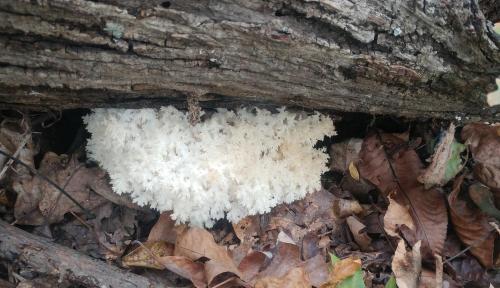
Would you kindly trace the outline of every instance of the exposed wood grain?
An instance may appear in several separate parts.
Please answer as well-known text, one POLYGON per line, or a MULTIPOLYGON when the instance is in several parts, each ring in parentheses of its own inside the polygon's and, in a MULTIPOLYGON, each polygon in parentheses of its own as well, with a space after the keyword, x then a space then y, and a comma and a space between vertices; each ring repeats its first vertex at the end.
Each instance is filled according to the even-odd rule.
MULTIPOLYGON (((225 106, 229 104, 258 103, 417 117, 472 118, 500 118, 500 109, 486 109, 485 92, 494 89, 494 79, 500 72, 499 38, 491 29, 477 1, 414 1, 274 0, 166 1, 110 0, 98 1, 70 0, 18 1, 0 0, 0 106, 37 108, 63 108, 110 106, 134 107, 183 102, 188 94, 196 92, 202 106, 225 106)), ((491 14, 490 2, 483 1, 487 13, 491 14)))

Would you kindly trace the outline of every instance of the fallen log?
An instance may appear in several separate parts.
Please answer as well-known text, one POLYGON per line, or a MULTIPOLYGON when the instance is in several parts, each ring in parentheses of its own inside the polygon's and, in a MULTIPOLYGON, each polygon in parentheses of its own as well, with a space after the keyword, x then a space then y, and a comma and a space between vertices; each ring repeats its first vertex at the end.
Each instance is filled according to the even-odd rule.
POLYGON ((0 106, 31 109, 53 108, 58 109, 109 106, 132 107, 172 104, 183 105, 187 96, 195 94, 204 107, 239 105, 243 103, 290 106, 415 117, 470 118, 474 120, 500 118, 500 108, 490 109, 486 107, 485 93, 495 89, 494 78, 500 74, 500 36, 493 31, 492 22, 498 20, 498 6, 495 1, 412 1, 277 0, 165 1, 106 0, 100 1, 71 0, 23 1, 0 0, 0 106))
POLYGON ((99 260, 93 259, 74 250, 52 242, 45 238, 31 234, 25 231, 0 221, 0 259, 11 262, 15 261, 27 266, 41 274, 55 276, 62 280, 66 280, 72 283, 82 285, 86 287, 110 287, 133 288, 156 287, 167 287, 142 276, 122 270, 116 267, 99 260))

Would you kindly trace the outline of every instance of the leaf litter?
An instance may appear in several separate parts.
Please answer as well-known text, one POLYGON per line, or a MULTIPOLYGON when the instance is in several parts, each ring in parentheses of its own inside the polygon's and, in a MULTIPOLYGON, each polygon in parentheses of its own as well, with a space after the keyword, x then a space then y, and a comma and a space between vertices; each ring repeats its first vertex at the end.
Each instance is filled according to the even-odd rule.
POLYGON ((497 268, 499 262, 495 242, 499 236, 493 226, 497 225, 500 197, 500 135, 498 126, 483 124, 469 124, 463 128, 442 124, 440 132, 415 136, 417 130, 400 133, 370 132, 363 138, 352 138, 331 144, 330 170, 340 176, 330 187, 308 194, 304 199, 275 207, 268 214, 249 216, 236 223, 220 222, 210 230, 175 224, 168 211, 157 215, 149 209, 137 207, 128 196, 113 194, 107 174, 87 161, 81 152, 58 153, 39 147, 39 137, 33 133, 29 118, 24 114, 21 118, 4 120, 0 126, 0 149, 18 158, 59 185, 96 217, 92 219, 57 189, 30 171, 4 157, 0 157, 1 185, 0 217, 34 227, 33 232, 46 230, 56 242, 72 247, 80 252, 150 277, 154 271, 169 283, 188 281, 196 287, 397 287, 429 287, 457 287, 470 283, 484 287, 495 281, 489 268, 497 268), (426 155, 422 145, 435 148, 426 155), (461 129, 461 139, 455 139, 456 130, 461 129))

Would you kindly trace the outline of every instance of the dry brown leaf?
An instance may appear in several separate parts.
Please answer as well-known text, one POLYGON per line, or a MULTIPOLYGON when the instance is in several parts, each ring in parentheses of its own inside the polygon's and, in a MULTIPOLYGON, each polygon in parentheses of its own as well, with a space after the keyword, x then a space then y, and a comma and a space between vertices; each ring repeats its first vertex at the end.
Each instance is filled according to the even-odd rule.
POLYGON ((308 275, 312 285, 318 287, 327 281, 328 275, 328 266, 323 256, 319 254, 305 261, 300 260, 300 249, 289 237, 285 237, 282 231, 279 238, 285 242, 278 241, 276 245, 272 250, 265 252, 256 252, 261 254, 250 253, 239 265, 245 272, 245 278, 250 284, 260 279, 268 277, 279 279, 283 278, 291 270, 298 267, 303 267, 308 275))
POLYGON ((328 282, 320 286, 323 288, 334 288, 344 280, 349 277, 353 275, 357 270, 361 269, 361 260, 351 257, 341 260, 333 265, 332 269, 330 272, 328 282))
POLYGON ((241 274, 232 259, 226 247, 220 246, 216 244, 212 235, 207 230, 196 227, 189 227, 191 228, 186 228, 177 235, 174 254, 176 256, 183 256, 191 260, 195 261, 201 258, 208 258, 211 262, 205 271, 208 283, 213 284, 213 280, 222 273, 235 275, 241 278, 241 274))
POLYGON ((199 287, 199 288, 207 286, 207 282, 205 274, 205 265, 201 263, 193 261, 185 257, 181 256, 167 256, 159 258, 159 260, 164 267, 169 270, 191 281, 195 287, 199 287))
POLYGON ((257 288, 307 288, 311 287, 310 281, 308 275, 303 267, 297 267, 290 270, 284 275, 281 277, 274 277, 270 276, 259 279, 256 283, 254 287, 257 288))
POLYGON ((332 160, 330 168, 331 170, 343 173, 347 169, 349 164, 355 162, 359 159, 358 155, 361 148, 361 145, 363 141, 362 139, 351 138, 349 140, 339 143, 332 144, 330 148, 330 155, 332 160))
MULTIPOLYGON (((17 158, 26 164, 33 168, 35 167, 34 162, 34 155, 38 152, 34 151, 35 148, 32 141, 29 117, 24 114, 22 119, 4 119, 0 124, 0 149, 5 152, 17 158)), ((0 155, 0 181, 9 171, 9 167, 14 168, 15 172, 10 174, 10 181, 16 181, 31 178, 29 170, 27 168, 17 164, 3 155, 0 155)))
POLYGON ((258 278, 267 277, 282 277, 290 270, 295 267, 299 266, 303 263, 300 258, 300 249, 297 245, 289 243, 282 242, 278 242, 278 243, 273 254, 272 262, 262 271, 259 273, 258 278))
POLYGON ((448 198, 450 209, 451 222, 458 236, 463 243, 471 247, 471 252, 485 267, 489 268, 493 266, 493 251, 495 238, 497 233, 492 233, 492 228, 488 222, 488 218, 478 209, 473 209, 468 206, 466 202, 458 198, 463 180, 464 176, 463 175, 458 177, 455 181, 453 189, 448 198))
POLYGON ((171 213, 170 211, 161 213, 159 218, 155 224, 152 228, 148 236, 148 242, 163 241, 170 243, 175 244, 176 240, 177 234, 176 230, 174 229, 175 225, 175 221, 170 218, 171 213))
POLYGON ((476 177, 484 184, 493 189, 498 190, 497 194, 500 194, 500 125, 494 126, 478 123, 473 123, 465 126, 462 131, 461 135, 463 140, 469 145, 473 157, 476 163, 474 170, 476 177))
POLYGON ((239 264, 238 269, 241 271, 243 279, 247 282, 249 282, 258 274, 260 269, 264 266, 265 263, 268 258, 264 252, 258 251, 252 251, 245 256, 239 264))
POLYGON ((334 201, 333 202, 333 210, 336 216, 343 218, 361 213, 363 209, 359 203, 359 202, 355 200, 345 199, 335 197, 334 201))
POLYGON ((436 189, 425 190, 423 185, 417 181, 417 177, 422 173, 423 165, 416 152, 408 147, 407 143, 403 141, 399 135, 389 134, 373 134, 365 138, 360 153, 360 161, 358 168, 362 176, 376 186, 386 197, 390 194, 399 204, 408 207, 416 228, 417 239, 421 240, 426 256, 432 258, 434 254, 441 254, 445 242, 448 219, 444 196, 436 189))
POLYGON ((307 260, 303 265, 305 269, 309 276, 311 284, 316 287, 320 287, 322 285, 327 281, 329 274, 328 266, 325 260, 323 255, 319 254, 307 260))
POLYGON ((403 206, 394 200, 389 196, 389 205, 383 219, 384 221, 384 229, 389 236, 396 237, 400 237, 398 232, 399 230, 399 226, 404 225, 410 229, 411 231, 415 231, 415 227, 414 222, 410 214, 408 207, 403 206))
MULTIPOLYGON (((294 202, 290 204, 281 204, 274 208, 271 213, 259 216, 250 216, 233 225, 237 237, 244 243, 254 243, 258 240, 262 244, 274 244, 277 239, 271 235, 277 235, 279 231, 286 231, 291 237, 295 243, 302 243, 303 237, 310 234, 319 233, 323 233, 329 230, 333 230, 337 228, 337 219, 332 208, 335 196, 328 191, 323 189, 313 193, 307 194, 305 198, 294 202)), ((362 209, 358 202, 357 209, 362 209)))
POLYGON ((422 271, 419 279, 418 288, 439 288, 443 287, 452 288, 464 287, 459 285, 452 279, 445 274, 443 276, 442 281, 442 285, 438 283, 437 282, 437 277, 435 272, 427 269, 422 269, 422 271))
POLYGON ((165 268, 163 264, 159 262, 159 258, 173 255, 174 247, 173 245, 164 241, 156 241, 154 242, 147 242, 139 246, 135 249, 123 257, 122 260, 123 265, 130 267, 141 267, 157 269, 163 269, 165 268))
POLYGON ((106 260, 113 261, 117 258, 123 255, 123 253, 132 239, 132 237, 136 230, 137 224, 136 218, 138 211, 127 207, 120 207, 120 209, 115 209, 117 206, 110 202, 108 202, 93 211, 97 218, 88 221, 100 245, 100 253, 104 255, 106 260))
POLYGON ((241 242, 248 242, 248 241, 252 242, 253 239, 261 233, 260 220, 260 215, 251 215, 253 216, 248 216, 242 219, 237 223, 233 224, 233 229, 236 235, 241 242))
POLYGON ((397 284, 399 288, 414 288, 418 287, 418 282, 419 276, 421 272, 421 266, 420 241, 416 243, 413 247, 411 251, 407 251, 405 245, 404 240, 399 240, 398 245, 393 258, 392 263, 392 269, 395 275, 397 284))
POLYGON ((372 239, 367 235, 366 230, 366 226, 353 216, 349 216, 346 220, 347 223, 356 243, 360 246, 361 250, 366 251, 372 250, 371 249, 371 243, 372 239))
POLYGON ((488 287, 490 280, 485 268, 479 263, 475 257, 465 254, 461 257, 457 258, 451 261, 449 267, 451 267, 451 275, 460 283, 462 288, 467 285, 464 285, 471 282, 474 283, 473 287, 488 287))
MULTIPOLYGON (((14 183, 13 188, 18 194, 15 206, 15 215, 18 224, 33 225, 38 225, 54 223, 61 221, 66 213, 72 211, 78 213, 82 212, 71 200, 49 183, 35 175, 30 179, 14 183)), ((87 209, 91 210, 107 202, 105 199, 96 193, 102 186, 96 186, 96 183, 102 183, 101 178, 106 176, 99 168, 87 168, 73 157, 69 159, 66 155, 59 155, 49 152, 45 154, 38 171, 55 182, 74 198, 80 204, 87 209)))
MULTIPOLYGON (((454 157, 453 153, 455 138, 455 125, 451 123, 446 133, 442 138, 437 146, 433 155, 431 164, 425 169, 421 175, 419 175, 418 180, 423 183, 426 189, 435 186, 442 186, 449 182, 451 176, 455 176, 463 166, 463 164, 457 163, 453 173, 447 177, 446 172, 449 165, 449 161, 454 157)), ((459 144, 464 150, 463 145, 459 144)))

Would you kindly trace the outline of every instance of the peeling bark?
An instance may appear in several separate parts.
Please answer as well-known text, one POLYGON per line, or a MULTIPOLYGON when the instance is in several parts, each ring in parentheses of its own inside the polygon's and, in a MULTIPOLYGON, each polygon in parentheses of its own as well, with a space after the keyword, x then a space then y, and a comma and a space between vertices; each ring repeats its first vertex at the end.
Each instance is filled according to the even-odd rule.
POLYGON ((268 0, 170 1, 108 0, 98 1, 68 0, 0 1, 0 106, 65 109, 79 107, 118 106, 127 107, 150 106, 173 103, 185 107, 186 95, 199 94, 200 105, 206 107, 248 104, 281 105, 417 117, 468 117, 474 119, 500 118, 500 108, 486 109, 485 93, 494 89, 494 78, 500 74, 500 40, 484 15, 495 18, 494 1, 420 1, 268 0))

